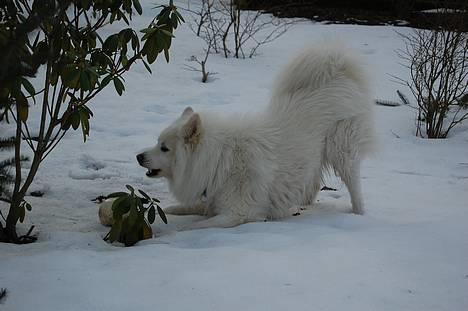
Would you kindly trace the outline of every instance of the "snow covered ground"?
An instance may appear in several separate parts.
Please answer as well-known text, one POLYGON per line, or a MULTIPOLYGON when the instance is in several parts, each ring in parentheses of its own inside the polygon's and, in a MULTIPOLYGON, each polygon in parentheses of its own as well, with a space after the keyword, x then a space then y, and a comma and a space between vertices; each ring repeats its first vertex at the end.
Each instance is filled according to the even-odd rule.
MULTIPOLYGON (((468 126, 458 128, 447 140, 425 140, 414 137, 414 110, 406 106, 392 107, 375 106, 381 152, 363 163, 362 178, 366 215, 358 216, 349 213, 350 203, 346 188, 335 178, 330 178, 326 184, 339 190, 335 192, 321 192, 316 205, 299 216, 276 222, 252 223, 233 228, 175 232, 177 223, 192 221, 191 217, 169 217, 170 224, 154 223, 153 228, 158 236, 130 248, 112 246, 101 240, 108 230, 97 222, 97 206, 90 200, 100 195, 121 190, 129 183, 161 198, 163 208, 174 203, 164 181, 147 179, 135 160, 136 152, 155 143, 158 133, 189 105, 196 110, 207 109, 224 113, 256 111, 267 105, 274 75, 284 63, 305 45, 319 44, 323 38, 339 37, 361 53, 372 75, 376 99, 397 100, 396 89, 407 90, 395 82, 391 75, 406 77, 408 72, 400 65, 395 50, 404 45, 396 30, 406 32, 411 29, 377 26, 327 25, 302 22, 293 27, 287 34, 262 49, 256 58, 241 60, 212 55, 208 62, 209 71, 219 72, 210 83, 201 84, 199 74, 182 69, 191 55, 201 55, 202 44, 185 25, 177 31, 171 54, 171 64, 159 62, 150 76, 141 65, 126 76, 126 92, 120 98, 111 87, 94 100, 90 139, 83 145, 81 132, 70 133, 59 147, 45 162, 31 189, 45 192, 42 198, 26 197, 34 207, 22 229, 34 223, 39 234, 39 242, 23 246, 0 244, 0 287, 8 288, 9 296, 0 307, 1 311, 44 310, 387 310, 468 310, 468 126)), ((153 14, 151 1, 144 1, 144 16, 134 20, 136 29, 147 23, 153 14)))

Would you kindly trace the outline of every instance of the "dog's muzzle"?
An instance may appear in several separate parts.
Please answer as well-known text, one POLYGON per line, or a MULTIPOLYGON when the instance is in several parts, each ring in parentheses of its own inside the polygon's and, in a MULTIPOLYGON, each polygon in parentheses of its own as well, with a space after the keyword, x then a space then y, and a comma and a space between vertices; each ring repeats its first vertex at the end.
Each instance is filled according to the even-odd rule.
POLYGON ((146 176, 150 177, 154 177, 158 176, 161 171, 160 169, 148 169, 147 173, 146 171, 146 176))
POLYGON ((145 162, 145 157, 144 153, 139 153, 141 154, 137 154, 136 157, 137 160, 140 165, 143 165, 144 160, 145 162))
POLYGON ((140 166, 146 167, 148 169, 147 173, 146 171, 146 176, 151 177, 156 177, 160 174, 161 170, 162 169, 152 169, 148 168, 144 165, 146 164, 145 157, 144 153, 141 153, 137 155, 136 158, 140 166))

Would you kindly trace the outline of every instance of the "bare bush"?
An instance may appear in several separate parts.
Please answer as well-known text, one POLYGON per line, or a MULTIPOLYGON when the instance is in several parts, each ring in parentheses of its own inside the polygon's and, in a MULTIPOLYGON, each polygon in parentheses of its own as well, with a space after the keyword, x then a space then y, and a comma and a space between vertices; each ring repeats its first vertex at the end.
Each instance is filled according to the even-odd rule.
POLYGON ((193 4, 189 1, 186 10, 192 13, 192 20, 189 25, 194 33, 203 39, 207 44, 210 43, 209 49, 215 53, 219 53, 221 49, 226 58, 232 55, 237 58, 253 57, 260 46, 273 41, 282 35, 293 25, 295 21, 283 19, 270 15, 264 14, 260 11, 247 11, 241 10, 241 6, 236 4, 240 1, 230 0, 203 0, 197 4, 193 4))
POLYGON ((203 75, 202 76, 201 82, 205 83, 208 82, 208 77, 217 73, 209 72, 206 66, 206 64, 209 54, 209 50, 205 50, 205 55, 203 60, 199 60, 196 56, 192 56, 187 60, 189 61, 198 64, 199 68, 189 65, 185 65, 185 69, 190 71, 199 72, 203 75))
POLYGON ((222 36, 223 28, 225 22, 223 20, 215 19, 215 14, 211 13, 216 9, 213 0, 202 0, 200 6, 191 8, 190 4, 185 10, 191 13, 192 21, 188 23, 191 30, 195 34, 205 42, 204 53, 201 59, 194 55, 189 58, 188 61, 198 64, 198 67, 190 65, 185 65, 185 69, 191 71, 199 72, 203 75, 201 80, 204 84, 208 81, 208 77, 214 73, 208 71, 207 66, 208 58, 212 52, 219 53, 219 43, 222 36))
POLYGON ((3 303, 5 300, 7 296, 7 290, 4 288, 0 288, 0 303, 3 303))
MULTIPOLYGON (((417 102, 416 135, 429 138, 445 138, 453 127, 468 119, 468 33, 462 31, 462 27, 457 27, 464 21, 455 18, 443 27, 433 30, 426 30, 416 29, 409 34, 402 35, 405 41, 405 48, 399 52, 400 57, 405 61, 410 71, 410 81, 402 81, 409 87, 417 102)), ((460 13, 460 19, 464 18, 460 13)))

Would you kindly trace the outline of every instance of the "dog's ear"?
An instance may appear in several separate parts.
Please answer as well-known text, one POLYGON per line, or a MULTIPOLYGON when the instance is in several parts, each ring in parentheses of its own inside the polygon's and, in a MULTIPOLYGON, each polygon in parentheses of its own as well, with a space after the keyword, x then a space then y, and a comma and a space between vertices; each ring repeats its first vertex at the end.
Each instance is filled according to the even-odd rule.
POLYGON ((181 116, 184 117, 190 115, 194 113, 193 109, 189 106, 190 107, 186 107, 183 112, 181 116))
POLYGON ((193 113, 189 119, 184 125, 182 128, 182 133, 184 140, 185 144, 190 144, 194 146, 198 144, 201 134, 201 121, 200 117, 198 113, 193 113))

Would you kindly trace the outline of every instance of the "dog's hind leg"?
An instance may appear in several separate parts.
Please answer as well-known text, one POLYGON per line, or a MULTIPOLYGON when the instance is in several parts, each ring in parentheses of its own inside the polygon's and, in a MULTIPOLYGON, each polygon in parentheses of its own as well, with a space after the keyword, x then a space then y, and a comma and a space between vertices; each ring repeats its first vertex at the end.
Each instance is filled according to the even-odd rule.
POLYGON ((206 209, 201 205, 188 206, 178 205, 168 207, 164 209, 165 214, 178 215, 206 215, 206 209))
POLYGON ((328 133, 326 140, 325 160, 326 167, 332 168, 345 184, 350 194, 353 213, 360 214, 364 213, 361 195, 360 172, 360 166, 361 138, 364 134, 361 133, 360 123, 354 119, 339 121, 333 129, 328 133))
POLYGON ((182 230, 204 229, 205 228, 225 228, 234 227, 243 223, 239 218, 233 217, 229 215, 216 215, 216 216, 203 220, 189 224, 183 227, 182 230))
POLYGON ((361 196, 361 192, 360 175, 359 168, 360 164, 358 160, 352 161, 347 161, 341 165, 335 168, 335 169, 342 180, 345 184, 350 194, 352 206, 353 213, 358 214, 362 214, 364 213, 362 200, 361 196))
POLYGON ((320 191, 321 181, 321 174, 317 175, 319 176, 315 176, 314 180, 311 187, 307 189, 306 196, 304 201, 304 205, 307 206, 313 206, 314 204, 319 191, 320 191))

